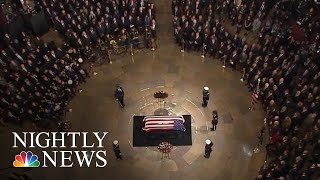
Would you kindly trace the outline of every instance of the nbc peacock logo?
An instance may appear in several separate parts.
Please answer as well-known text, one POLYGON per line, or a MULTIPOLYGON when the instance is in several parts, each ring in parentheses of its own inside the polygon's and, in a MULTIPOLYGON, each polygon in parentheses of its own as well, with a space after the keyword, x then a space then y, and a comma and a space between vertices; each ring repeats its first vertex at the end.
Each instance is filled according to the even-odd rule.
POLYGON ((13 166, 16 167, 38 167, 40 166, 40 162, 38 160, 38 156, 33 154, 31 151, 28 151, 27 153, 24 151, 23 150, 20 154, 15 156, 15 161, 13 162, 13 166))

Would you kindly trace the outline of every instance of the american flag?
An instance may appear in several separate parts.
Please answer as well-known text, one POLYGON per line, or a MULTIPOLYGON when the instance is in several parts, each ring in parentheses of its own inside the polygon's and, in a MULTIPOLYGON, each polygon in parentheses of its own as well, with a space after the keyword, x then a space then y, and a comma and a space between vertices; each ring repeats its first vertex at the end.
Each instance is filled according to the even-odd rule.
POLYGON ((183 116, 147 116, 143 119, 144 123, 144 127, 141 129, 146 132, 157 131, 180 131, 186 131, 186 129, 184 125, 185 120, 184 120, 183 116))
POLYGON ((259 98, 259 92, 260 94, 259 89, 255 89, 251 97, 251 104, 252 106, 258 102, 259 98))

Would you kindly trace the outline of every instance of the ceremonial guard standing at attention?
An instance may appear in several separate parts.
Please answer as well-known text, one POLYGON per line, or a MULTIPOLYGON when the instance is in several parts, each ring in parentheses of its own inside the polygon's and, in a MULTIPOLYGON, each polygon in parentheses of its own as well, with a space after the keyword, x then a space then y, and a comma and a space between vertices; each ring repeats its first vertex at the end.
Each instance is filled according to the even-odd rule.
POLYGON ((213 128, 212 126, 211 130, 214 131, 217 129, 218 119, 218 115, 217 111, 213 111, 212 114, 213 115, 212 120, 212 124, 213 128))
POLYGON ((118 140, 114 140, 113 145, 113 150, 117 159, 120 160, 122 160, 122 155, 120 149, 118 140))
POLYGON ((122 108, 124 108, 125 104, 124 103, 124 92, 122 87, 118 86, 117 87, 117 88, 115 92, 115 97, 116 99, 119 103, 122 108))
POLYGON ((209 90, 209 88, 208 87, 204 87, 203 94, 203 101, 202 105, 203 107, 207 107, 210 95, 209 90))
POLYGON ((212 151, 213 142, 212 144, 211 140, 208 140, 208 139, 204 142, 206 143, 205 148, 205 153, 204 157, 207 158, 209 158, 212 151))

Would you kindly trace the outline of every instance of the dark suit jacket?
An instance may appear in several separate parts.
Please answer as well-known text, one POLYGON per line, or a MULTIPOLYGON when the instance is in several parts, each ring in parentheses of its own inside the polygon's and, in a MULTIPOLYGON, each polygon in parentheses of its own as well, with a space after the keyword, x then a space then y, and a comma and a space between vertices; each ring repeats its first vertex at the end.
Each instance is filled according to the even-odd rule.
POLYGON ((209 48, 209 50, 216 51, 217 51, 218 47, 218 43, 216 39, 214 43, 211 41, 210 41, 208 46, 209 48))
POLYGON ((91 30, 93 31, 89 30, 87 33, 89 36, 92 42, 95 42, 93 43, 97 42, 98 37, 97 36, 97 32, 96 34, 95 30, 91 30))
POLYGON ((212 123, 213 125, 217 125, 218 123, 218 115, 214 116, 213 115, 212 123))
POLYGON ((124 92, 122 87, 121 86, 119 91, 118 88, 115 90, 115 94, 114 95, 116 99, 122 99, 124 96, 124 92))

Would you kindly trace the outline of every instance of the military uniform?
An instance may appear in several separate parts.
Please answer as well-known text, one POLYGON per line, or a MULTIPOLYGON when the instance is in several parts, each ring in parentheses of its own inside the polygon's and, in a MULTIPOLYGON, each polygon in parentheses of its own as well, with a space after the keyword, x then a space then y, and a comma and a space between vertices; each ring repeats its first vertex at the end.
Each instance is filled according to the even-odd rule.
POLYGON ((212 149, 213 143, 209 140, 208 139, 204 142, 206 142, 205 149, 205 153, 204 157, 207 158, 209 158, 212 151, 212 149))
POLYGON ((209 88, 208 87, 204 87, 203 94, 203 101, 202 105, 203 107, 207 107, 210 95, 209 90, 209 88))
POLYGON ((113 143, 113 150, 117 159, 120 160, 122 159, 122 154, 120 150, 119 144, 117 140, 116 139, 113 143))

